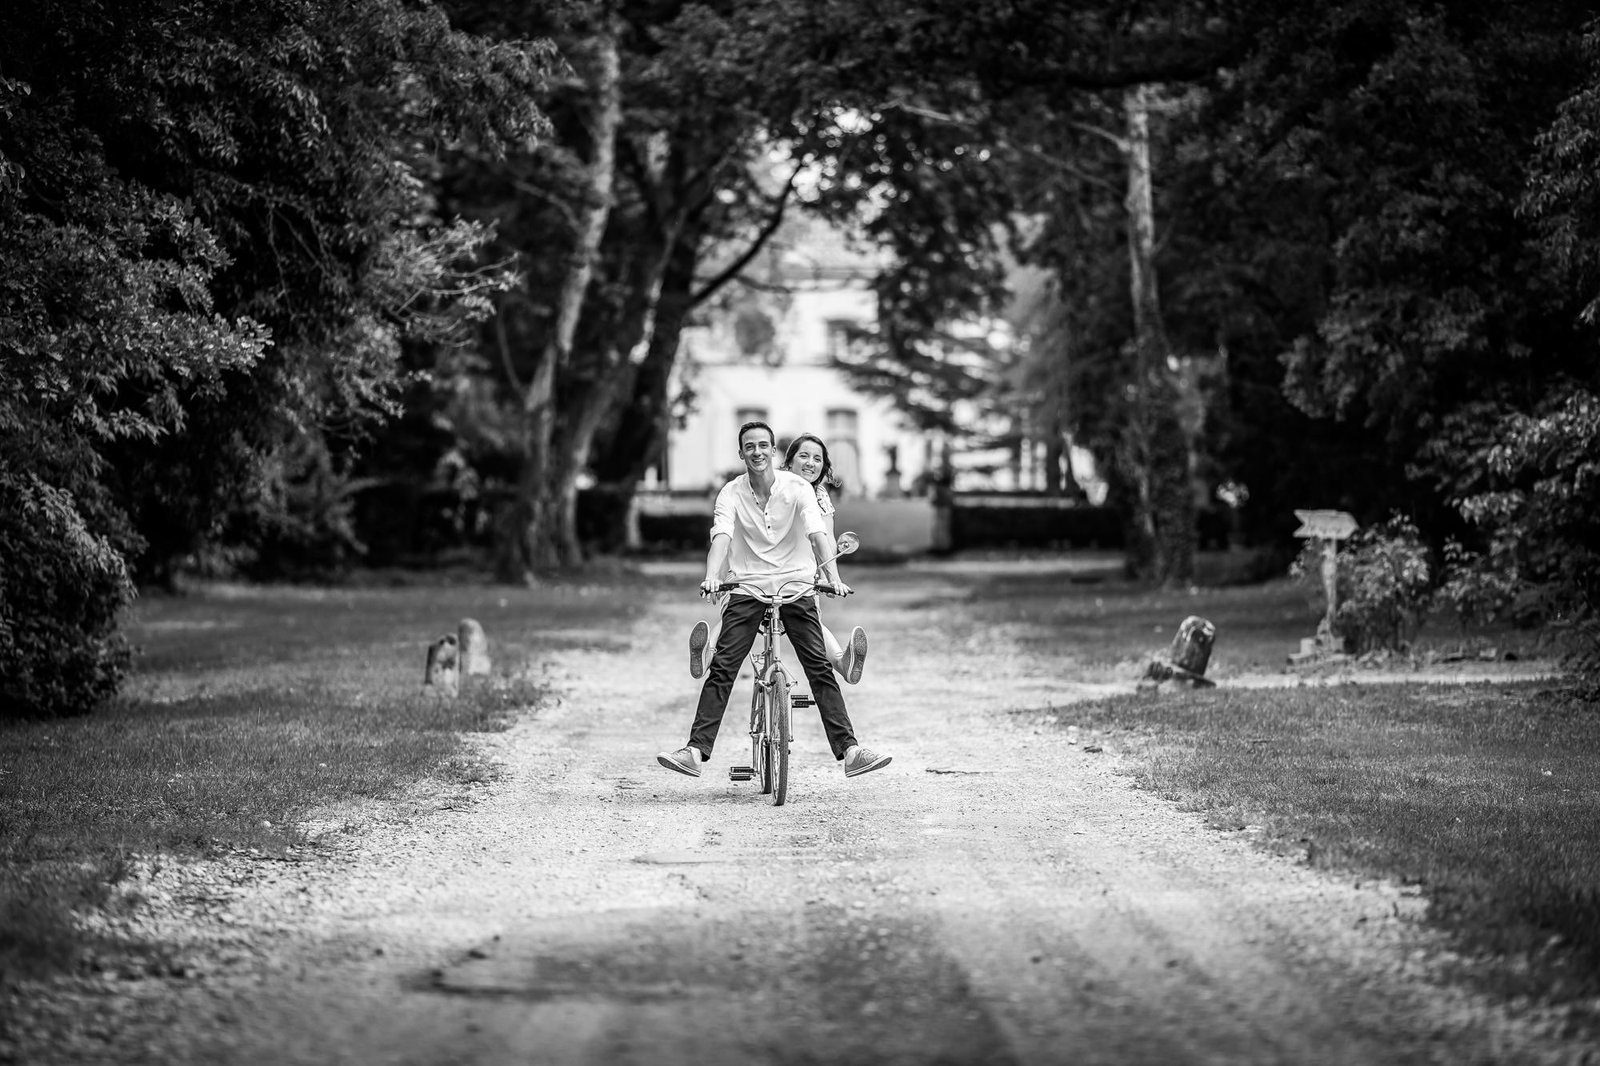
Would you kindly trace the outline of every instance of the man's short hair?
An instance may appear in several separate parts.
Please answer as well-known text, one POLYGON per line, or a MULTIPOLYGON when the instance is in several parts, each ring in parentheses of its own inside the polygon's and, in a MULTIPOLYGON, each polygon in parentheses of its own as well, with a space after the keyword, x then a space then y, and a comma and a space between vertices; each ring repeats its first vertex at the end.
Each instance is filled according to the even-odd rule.
POLYGON ((762 429, 766 431, 774 448, 776 447, 776 437, 772 427, 765 422, 757 420, 743 423, 740 427, 736 439, 739 448, 742 452, 743 438, 746 433, 753 429, 762 429))

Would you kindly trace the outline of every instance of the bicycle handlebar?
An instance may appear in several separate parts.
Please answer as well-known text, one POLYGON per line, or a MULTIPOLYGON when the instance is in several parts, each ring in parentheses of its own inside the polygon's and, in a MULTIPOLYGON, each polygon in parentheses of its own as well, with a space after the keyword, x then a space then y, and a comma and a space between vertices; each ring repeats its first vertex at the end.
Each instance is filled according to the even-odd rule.
POLYGON ((760 587, 748 582, 719 582, 712 593, 717 594, 741 590, 764 603, 784 605, 797 601, 814 591, 834 596, 841 595, 835 585, 808 581, 800 582, 796 579, 791 579, 780 586, 779 591, 776 595, 766 593, 760 587), (792 592, 785 591, 789 585, 798 583, 804 586, 792 592))

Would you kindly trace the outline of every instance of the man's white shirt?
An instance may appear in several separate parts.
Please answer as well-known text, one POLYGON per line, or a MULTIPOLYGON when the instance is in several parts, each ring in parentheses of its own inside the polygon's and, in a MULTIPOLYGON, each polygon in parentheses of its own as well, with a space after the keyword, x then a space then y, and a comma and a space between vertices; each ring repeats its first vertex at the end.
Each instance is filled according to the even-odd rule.
POLYGON ((813 486, 794 473, 780 470, 776 473, 770 496, 764 507, 758 502, 747 473, 727 483, 719 492, 715 505, 711 538, 723 533, 731 538, 726 580, 750 582, 772 596, 786 580, 810 580, 816 575, 816 562, 808 537, 826 530, 813 486))

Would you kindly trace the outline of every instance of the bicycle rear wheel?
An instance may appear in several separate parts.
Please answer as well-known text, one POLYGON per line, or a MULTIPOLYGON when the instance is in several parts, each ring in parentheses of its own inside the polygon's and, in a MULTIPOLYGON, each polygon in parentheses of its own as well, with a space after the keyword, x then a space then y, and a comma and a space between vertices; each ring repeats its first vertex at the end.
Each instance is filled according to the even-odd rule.
POLYGON ((771 791, 774 805, 783 805, 787 798, 792 705, 789 679, 780 667, 773 670, 771 683, 768 687, 767 765, 770 769, 771 789, 763 788, 763 792, 771 791))

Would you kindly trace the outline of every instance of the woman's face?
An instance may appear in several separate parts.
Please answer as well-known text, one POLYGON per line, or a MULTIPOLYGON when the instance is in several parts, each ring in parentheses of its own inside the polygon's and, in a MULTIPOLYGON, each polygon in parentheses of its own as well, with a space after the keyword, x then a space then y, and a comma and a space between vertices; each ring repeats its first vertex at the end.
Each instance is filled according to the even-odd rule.
POLYGON ((806 439, 801 441, 795 451, 790 464, 791 470, 803 478, 809 483, 815 484, 821 475, 824 461, 822 448, 816 441, 806 439))

